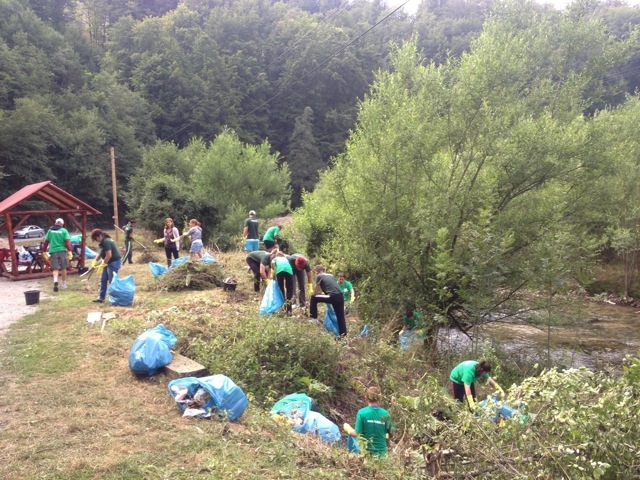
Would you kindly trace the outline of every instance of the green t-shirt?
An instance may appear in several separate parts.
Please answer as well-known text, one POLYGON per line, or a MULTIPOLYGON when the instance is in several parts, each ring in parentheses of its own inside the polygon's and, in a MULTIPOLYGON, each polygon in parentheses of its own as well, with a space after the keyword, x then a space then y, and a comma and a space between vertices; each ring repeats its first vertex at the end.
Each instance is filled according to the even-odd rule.
POLYGON ((384 408, 377 406, 368 406, 361 409, 357 412, 355 426, 355 431, 366 439, 366 448, 368 452, 374 455, 381 456, 385 455, 387 451, 386 434, 391 433, 394 428, 389 413, 384 408))
POLYGON ((99 256, 104 259, 107 251, 111 250, 111 258, 109 262, 110 263, 117 260, 121 260, 122 257, 115 242, 109 237, 104 237, 99 245, 100 249, 100 253, 99 256))
POLYGON ((348 281, 345 280, 343 284, 338 283, 341 289, 344 296, 345 302, 350 302, 351 298, 351 291, 353 288, 352 284, 348 281))
POLYGON ((70 236, 67 230, 62 227, 58 227, 57 225, 50 228, 46 233, 45 240, 49 243, 48 250, 50 254, 57 252, 61 252, 67 250, 65 243, 66 239, 70 241, 70 236))
POLYGON ((265 233, 264 238, 263 236, 263 241, 275 241, 275 237, 279 234, 279 227, 275 226, 274 227, 270 227, 265 233))
POLYGON ((247 258, 249 258, 260 263, 264 263, 267 267, 269 264, 269 260, 270 256, 269 252, 263 251, 253 251, 247 255, 247 258), (266 259, 266 263, 265 264, 265 259, 266 259))
POLYGON ((410 329, 416 328, 421 329, 425 327, 425 322, 423 317, 418 311, 413 311, 411 318, 405 315, 404 318, 403 324, 410 329))
POLYGON ((462 362, 455 367, 451 372, 450 376, 450 380, 458 384, 463 384, 470 385, 476 381, 480 379, 488 379, 489 375, 486 373, 480 376, 476 376, 476 365, 480 362, 471 360, 462 362))
POLYGON ((244 227, 248 227, 247 235, 247 239, 259 239, 259 223, 257 219, 250 217, 244 221, 244 227))
POLYGON ((284 272, 288 273, 293 276, 293 270, 289 262, 286 257, 277 256, 272 260, 275 265, 275 271, 276 275, 279 273, 284 272))
POLYGON ((326 294, 343 294, 342 289, 333 275, 324 272, 317 275, 316 278, 315 283, 320 286, 321 290, 326 294))

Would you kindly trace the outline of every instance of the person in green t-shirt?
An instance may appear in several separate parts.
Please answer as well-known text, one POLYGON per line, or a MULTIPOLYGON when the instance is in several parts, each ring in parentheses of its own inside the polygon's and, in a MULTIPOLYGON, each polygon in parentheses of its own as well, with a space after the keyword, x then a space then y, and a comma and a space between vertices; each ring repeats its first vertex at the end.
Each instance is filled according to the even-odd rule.
POLYGON ((375 387, 369 387, 366 392, 365 396, 368 406, 361 409, 357 412, 356 418, 355 429, 351 428, 348 424, 343 425, 346 432, 355 437, 359 436, 365 440, 367 453, 371 455, 383 457, 387 455, 387 439, 392 437, 394 428, 389 412, 379 405, 380 397, 380 391, 375 387))
POLYGON ((63 218, 57 218, 55 223, 47 232, 43 243, 42 250, 48 253, 53 275, 53 283, 54 281, 53 291, 58 292, 58 277, 60 273, 62 280, 62 289, 67 289, 67 269, 69 265, 69 261, 73 258, 70 235, 67 230, 63 227, 64 223, 63 218))
POLYGON ((349 315, 349 305, 355 301, 355 293, 352 284, 348 281, 346 281, 344 272, 339 272, 337 276, 338 283, 343 293, 345 305, 345 315, 349 315))
POLYGON ((277 250, 271 255, 271 266, 279 287, 285 296, 285 310, 287 315, 291 315, 292 311, 293 283, 293 270, 289 261, 284 253, 277 250))
POLYGON ((275 225, 277 226, 270 227, 265 233, 263 237, 263 242, 267 250, 270 251, 277 245, 276 238, 284 227, 281 225, 275 225))
POLYGON ((475 382, 480 379, 485 379, 499 391, 504 398, 504 390, 488 375, 491 371, 491 364, 486 360, 476 361, 470 360, 459 363, 451 372, 450 377, 453 397, 459 402, 464 403, 465 396, 467 401, 469 409, 472 411, 476 410, 476 401, 475 382))
POLYGON ((108 283, 112 282, 114 276, 119 270, 122 265, 122 257, 115 242, 111 238, 108 234, 99 229, 94 229, 91 233, 91 237, 94 242, 99 242, 99 254, 94 260, 93 267, 97 266, 100 259, 102 259, 105 266, 102 268, 100 289, 98 298, 92 301, 95 303, 104 303, 106 296, 108 283))

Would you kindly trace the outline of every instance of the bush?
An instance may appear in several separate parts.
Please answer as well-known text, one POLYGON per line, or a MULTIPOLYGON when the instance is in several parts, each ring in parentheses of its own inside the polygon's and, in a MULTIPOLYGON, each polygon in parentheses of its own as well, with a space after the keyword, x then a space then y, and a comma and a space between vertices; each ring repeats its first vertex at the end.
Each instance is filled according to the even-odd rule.
POLYGON ((293 392, 305 390, 317 399, 319 391, 309 392, 309 385, 323 384, 331 390, 339 390, 347 387, 345 369, 341 360, 343 352, 333 337, 318 330, 316 326, 292 318, 247 316, 237 324, 229 323, 221 326, 214 338, 194 339, 191 343, 192 354, 196 360, 208 367, 211 373, 221 373, 230 377, 246 392, 252 392, 257 399, 265 404, 270 404, 282 396, 293 392))

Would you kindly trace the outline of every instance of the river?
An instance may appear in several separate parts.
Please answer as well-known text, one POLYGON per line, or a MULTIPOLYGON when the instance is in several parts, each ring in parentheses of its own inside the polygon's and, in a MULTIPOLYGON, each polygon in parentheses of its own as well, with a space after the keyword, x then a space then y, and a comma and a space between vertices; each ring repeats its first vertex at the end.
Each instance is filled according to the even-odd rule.
MULTIPOLYGON (((573 367, 584 366, 594 369, 600 369, 608 365, 619 365, 627 354, 637 355, 640 351, 640 308, 634 307, 622 306, 599 302, 584 302, 574 316, 570 325, 551 327, 549 336, 546 325, 537 326, 521 321, 495 321, 478 329, 479 340, 493 341, 509 353, 545 364, 550 357, 553 366, 573 367)), ((471 340, 459 331, 452 329, 441 329, 439 339, 440 348, 446 350, 450 349, 471 348, 471 340)))

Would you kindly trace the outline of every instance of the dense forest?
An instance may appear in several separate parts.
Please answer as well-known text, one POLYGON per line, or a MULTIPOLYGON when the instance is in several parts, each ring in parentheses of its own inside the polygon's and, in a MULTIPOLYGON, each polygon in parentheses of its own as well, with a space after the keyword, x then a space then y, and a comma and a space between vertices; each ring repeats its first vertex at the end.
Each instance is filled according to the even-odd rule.
MULTIPOLYGON (((349 133, 356 126, 359 104, 365 98, 377 72, 392 69, 391 50, 406 41, 414 42, 424 64, 440 65, 460 59, 478 37, 497 2, 423 0, 413 16, 378 1, 338 1, 202 0, 166 1, 93 0, 0 0, 0 156, 2 193, 9 194, 27 184, 48 179, 104 212, 112 212, 108 152, 111 145, 116 150, 118 183, 123 195, 120 214, 139 214, 144 225, 157 222, 156 209, 145 210, 145 205, 161 203, 172 208, 174 217, 201 215, 210 232, 225 231, 224 224, 234 224, 248 208, 259 209, 264 216, 300 206, 302 191, 312 191, 320 175, 344 149, 349 133), (206 145, 225 131, 236 141, 235 153, 265 144, 276 170, 287 164, 290 177, 281 181, 281 188, 248 205, 255 199, 233 198, 224 205, 207 199, 208 188, 193 188, 182 170, 173 168, 193 140, 206 145), (158 161, 166 164, 160 170, 154 166, 158 161)), ((608 67, 599 98, 585 106, 585 114, 622 103, 640 82, 640 56, 637 52, 608 67)), ((580 2, 581 7, 600 20, 607 34, 618 40, 629 39, 630 28, 640 23, 640 11, 619 2, 580 2)), ((557 24, 565 13, 534 3, 531 8, 557 24)), ((240 189, 261 191, 261 177, 254 175, 238 180, 240 189)), ((262 167, 245 163, 247 174, 262 167)))

